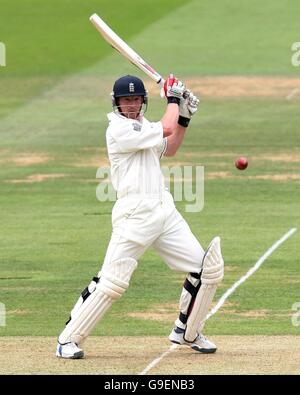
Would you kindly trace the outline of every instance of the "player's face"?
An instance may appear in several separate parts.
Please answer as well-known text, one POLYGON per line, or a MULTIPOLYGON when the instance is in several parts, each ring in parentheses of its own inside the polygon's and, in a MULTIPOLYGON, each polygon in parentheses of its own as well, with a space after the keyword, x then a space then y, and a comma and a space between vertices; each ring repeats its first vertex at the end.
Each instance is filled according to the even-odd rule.
POLYGON ((128 118, 133 119, 138 119, 142 104, 143 100, 143 96, 129 96, 127 97, 120 97, 119 100, 119 108, 121 113, 128 118))

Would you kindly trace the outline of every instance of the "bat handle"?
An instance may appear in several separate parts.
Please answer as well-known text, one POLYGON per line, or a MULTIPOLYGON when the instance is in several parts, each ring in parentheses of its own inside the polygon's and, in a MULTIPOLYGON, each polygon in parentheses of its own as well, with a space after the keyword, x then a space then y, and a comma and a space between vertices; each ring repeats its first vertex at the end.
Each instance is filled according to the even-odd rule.
MULTIPOLYGON (((162 77, 157 83, 159 84, 160 88, 160 94, 161 98, 164 98, 165 97, 164 86, 165 81, 162 77)), ((183 93, 183 96, 184 98, 188 98, 190 96, 190 92, 191 91, 187 90, 183 93)))
POLYGON ((160 94, 161 98, 164 98, 165 97, 164 86, 165 81, 162 77, 157 83, 159 84, 160 88, 160 94))

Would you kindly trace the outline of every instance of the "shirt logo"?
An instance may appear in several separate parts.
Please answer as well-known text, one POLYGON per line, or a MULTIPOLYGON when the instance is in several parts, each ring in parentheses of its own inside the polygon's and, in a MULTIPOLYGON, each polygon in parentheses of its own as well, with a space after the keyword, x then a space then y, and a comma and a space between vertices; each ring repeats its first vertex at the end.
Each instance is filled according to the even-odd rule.
POLYGON ((130 82, 132 83, 129 83, 129 92, 131 93, 135 92, 135 88, 134 83, 130 82))
POLYGON ((142 127, 142 125, 138 123, 133 123, 132 126, 133 124, 133 129, 136 131, 141 131, 142 127))

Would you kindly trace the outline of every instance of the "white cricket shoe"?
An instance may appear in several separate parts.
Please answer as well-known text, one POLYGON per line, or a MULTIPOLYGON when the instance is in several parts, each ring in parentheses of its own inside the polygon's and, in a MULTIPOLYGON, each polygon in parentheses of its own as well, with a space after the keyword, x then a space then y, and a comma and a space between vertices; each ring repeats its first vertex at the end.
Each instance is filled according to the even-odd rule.
POLYGON ((76 343, 72 342, 68 342, 70 343, 62 344, 58 343, 57 345, 56 356, 61 358, 72 359, 79 359, 84 357, 84 353, 83 350, 78 347, 76 343))
POLYGON ((187 345, 189 346, 193 349, 199 352, 204 353, 212 353, 216 352, 217 348, 215 344, 207 339, 206 338, 203 334, 199 334, 195 341, 191 343, 186 341, 184 338, 184 330, 181 329, 177 327, 172 329, 172 331, 169 336, 169 340, 174 343, 182 345, 187 345))

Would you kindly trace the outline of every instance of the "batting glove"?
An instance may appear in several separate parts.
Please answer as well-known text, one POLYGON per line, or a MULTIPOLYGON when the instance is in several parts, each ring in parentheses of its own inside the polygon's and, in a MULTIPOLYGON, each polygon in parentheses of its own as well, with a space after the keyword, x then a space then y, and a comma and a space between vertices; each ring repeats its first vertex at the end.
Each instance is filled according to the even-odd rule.
POLYGON ((184 96, 180 99, 179 110, 179 118, 178 123, 182 126, 187 127, 190 121, 191 117, 195 114, 198 109, 198 108, 200 101, 190 90, 186 90, 183 95, 184 96))
POLYGON ((184 90, 185 92, 185 87, 183 83, 173 76, 173 74, 170 74, 166 81, 165 80, 164 89, 165 95, 168 101, 168 103, 177 103, 179 106, 180 100, 183 96, 184 90))

